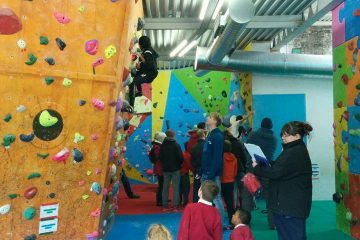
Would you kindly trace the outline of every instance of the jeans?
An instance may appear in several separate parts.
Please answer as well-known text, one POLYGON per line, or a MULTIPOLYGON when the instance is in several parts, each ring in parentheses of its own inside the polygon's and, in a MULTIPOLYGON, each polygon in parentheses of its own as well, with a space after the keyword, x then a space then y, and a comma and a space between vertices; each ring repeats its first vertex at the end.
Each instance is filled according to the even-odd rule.
POLYGON ((180 179, 181 175, 180 174, 180 170, 172 172, 164 172, 164 182, 162 196, 163 206, 167 208, 168 204, 169 190, 171 181, 172 181, 173 189, 173 205, 174 207, 178 207, 180 203, 180 179))
MULTIPOLYGON (((224 222, 224 206, 222 201, 221 192, 221 183, 219 175, 218 177, 217 175, 213 181, 215 182, 219 189, 219 193, 215 198, 213 201, 213 202, 218 210, 219 211, 222 223, 224 222)), ((206 173, 201 176, 201 182, 208 180, 206 173)))
POLYGON ((281 240, 306 240, 306 226, 305 219, 301 218, 294 217, 276 214, 277 213, 273 213, 274 220, 278 235, 278 239, 281 240))

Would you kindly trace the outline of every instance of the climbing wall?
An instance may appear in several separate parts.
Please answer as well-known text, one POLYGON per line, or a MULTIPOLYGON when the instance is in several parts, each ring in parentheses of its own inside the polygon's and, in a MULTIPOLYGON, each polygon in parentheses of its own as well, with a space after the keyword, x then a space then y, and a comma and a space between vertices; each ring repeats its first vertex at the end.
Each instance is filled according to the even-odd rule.
POLYGON ((116 203, 112 198, 118 192, 121 152, 115 155, 114 150, 124 144, 118 133, 113 132, 116 107, 119 113, 123 101, 117 97, 122 86, 119 82, 123 72, 124 60, 128 58, 129 37, 134 25, 134 1, 114 0, 98 1, 92 0, 12 1, 2 2, 0 10, 0 84, 1 121, 0 132, 2 147, 0 158, 0 225, 1 239, 103 239, 111 225, 116 203))
POLYGON ((152 167, 147 154, 150 149, 153 136, 157 131, 164 131, 168 128, 174 129, 176 134, 176 139, 184 151, 184 144, 189 138, 188 131, 192 129, 199 122, 204 122, 209 112, 218 112, 228 121, 231 116, 242 115, 248 113, 251 109, 251 74, 233 74, 226 72, 211 72, 201 77, 197 77, 191 68, 187 68, 171 71, 160 71, 158 76, 151 85, 144 83, 144 94, 152 103, 151 113, 136 115, 128 118, 137 117, 136 126, 131 126, 128 131, 129 138, 127 142, 127 150, 124 155, 127 160, 125 168, 128 177, 140 183, 153 183, 157 180, 152 174, 152 167))
POLYGON ((334 195, 334 201, 337 202, 337 228, 344 232, 349 234, 358 240, 360 237, 360 207, 359 203, 360 199, 360 99, 360 64, 358 56, 358 51, 360 44, 358 40, 360 32, 358 27, 360 23, 360 3, 355 0, 348 0, 343 3, 333 10, 333 33, 334 91, 334 130, 335 158, 336 192, 334 195))

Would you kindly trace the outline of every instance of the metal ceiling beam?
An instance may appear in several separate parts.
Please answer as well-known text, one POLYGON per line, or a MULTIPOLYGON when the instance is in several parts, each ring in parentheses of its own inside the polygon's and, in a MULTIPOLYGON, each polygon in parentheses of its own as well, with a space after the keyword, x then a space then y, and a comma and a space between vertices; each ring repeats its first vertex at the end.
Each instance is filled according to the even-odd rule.
MULTIPOLYGON (((290 28, 295 28, 300 26, 304 23, 302 15, 279 15, 277 16, 255 16, 250 22, 246 28, 251 29, 255 29, 290 28)), ((202 23, 202 21, 197 18, 145 18, 145 30, 192 30, 199 29, 202 23)), ((209 28, 213 28, 213 24, 210 24, 209 28)))
POLYGON ((296 28, 290 29, 285 29, 279 32, 274 38, 272 45, 272 50, 278 51, 283 46, 287 44, 302 33, 311 26, 318 22, 320 19, 330 11, 343 2, 345 0, 317 0, 307 9, 304 11, 303 16, 304 21, 302 25, 296 28))

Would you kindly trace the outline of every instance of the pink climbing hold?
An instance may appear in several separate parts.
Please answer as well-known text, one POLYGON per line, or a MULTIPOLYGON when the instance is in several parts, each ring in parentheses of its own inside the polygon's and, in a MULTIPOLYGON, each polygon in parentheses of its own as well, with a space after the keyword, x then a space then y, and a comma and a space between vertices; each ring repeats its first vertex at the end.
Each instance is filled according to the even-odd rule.
POLYGON ((103 101, 97 98, 93 98, 92 101, 93 106, 99 110, 103 111, 105 107, 105 105, 103 101))
POLYGON ((98 135, 96 134, 92 134, 91 137, 93 141, 97 140, 98 139, 98 135))
POLYGON ((94 40, 90 40, 85 43, 85 50, 88 54, 93 55, 95 55, 97 52, 99 45, 97 40, 93 39, 94 40))
POLYGON ((153 171, 152 169, 146 169, 146 173, 148 176, 152 176, 154 172, 153 171))
POLYGON ((97 170, 96 168, 96 174, 101 174, 102 170, 98 168, 97 170))
POLYGON ((53 160, 57 162, 64 162, 64 164, 66 163, 66 159, 68 158, 70 154, 69 149, 65 147, 66 148, 64 148, 59 152, 52 157, 52 161, 53 160))
POLYGON ((96 217, 100 216, 100 212, 101 213, 99 209, 97 207, 97 209, 92 212, 91 211, 91 216, 96 217))
POLYGON ((84 186, 85 182, 86 181, 83 180, 79 181, 79 186, 84 186))
POLYGON ((92 67, 94 68, 104 63, 104 59, 102 58, 98 58, 97 60, 92 63, 92 67))
POLYGON ((14 34, 18 32, 22 29, 22 25, 18 17, 11 9, 7 8, 1 8, 0 11, 0 34, 5 35, 9 35, 14 34))
POLYGON ((229 109, 231 111, 235 110, 234 109, 234 105, 232 104, 230 104, 229 109))
POLYGON ((67 17, 63 14, 58 12, 54 12, 54 15, 57 21, 62 24, 66 24, 70 22, 70 18, 67 17))

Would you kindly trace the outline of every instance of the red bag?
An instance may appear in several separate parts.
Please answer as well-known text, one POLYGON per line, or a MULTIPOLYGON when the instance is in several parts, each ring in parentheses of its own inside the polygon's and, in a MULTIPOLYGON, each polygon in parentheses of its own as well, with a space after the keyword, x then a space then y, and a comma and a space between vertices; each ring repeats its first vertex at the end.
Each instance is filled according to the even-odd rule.
POLYGON ((254 174, 250 173, 246 173, 242 179, 244 185, 249 192, 253 195, 258 191, 261 186, 260 183, 254 174))

